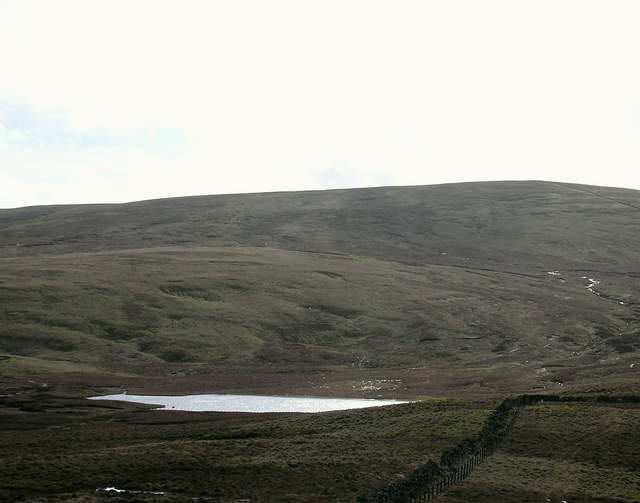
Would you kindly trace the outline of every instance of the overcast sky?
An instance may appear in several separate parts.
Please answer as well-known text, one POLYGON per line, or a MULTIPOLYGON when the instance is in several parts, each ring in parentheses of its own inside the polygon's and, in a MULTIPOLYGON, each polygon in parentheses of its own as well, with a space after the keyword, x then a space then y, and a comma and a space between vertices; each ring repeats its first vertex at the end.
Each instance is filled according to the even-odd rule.
POLYGON ((61 203, 118 202, 182 195, 439 183, 460 181, 542 179, 640 189, 640 1, 527 1, 223 0, 0 0, 0 207, 61 203))

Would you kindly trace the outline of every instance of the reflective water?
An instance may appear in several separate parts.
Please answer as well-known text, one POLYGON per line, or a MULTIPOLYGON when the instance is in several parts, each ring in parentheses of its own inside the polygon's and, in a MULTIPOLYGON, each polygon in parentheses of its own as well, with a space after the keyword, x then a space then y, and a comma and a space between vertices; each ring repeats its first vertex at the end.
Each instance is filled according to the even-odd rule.
POLYGON ((395 400, 361 399, 336 399, 330 398, 296 397, 260 396, 244 395, 208 394, 176 396, 113 394, 109 395, 90 397, 91 400, 113 400, 158 405, 159 409, 166 410, 263 413, 270 412, 299 412, 308 413, 362 408, 398 404, 407 402, 395 400))

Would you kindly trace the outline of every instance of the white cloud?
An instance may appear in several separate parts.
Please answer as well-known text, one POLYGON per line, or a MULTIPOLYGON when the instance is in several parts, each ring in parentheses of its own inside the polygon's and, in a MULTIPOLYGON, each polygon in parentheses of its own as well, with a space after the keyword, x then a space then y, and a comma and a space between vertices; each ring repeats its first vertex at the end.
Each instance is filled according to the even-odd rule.
POLYGON ((184 194, 320 188, 349 185, 415 184, 497 179, 549 179, 640 188, 640 68, 636 63, 640 34, 637 28, 640 6, 636 1, 432 2, 253 0, 223 1, 103 0, 0 0, 0 103, 23 103, 31 115, 0 119, 0 175, 19 181, 11 198, 0 193, 0 205, 30 204, 43 190, 52 202, 113 201, 184 194), (116 171, 126 190, 104 177, 116 171), (45 181, 53 171, 60 174, 54 186, 45 181), (32 123, 16 127, 17 119, 32 123))
POLYGON ((30 147, 38 149, 45 147, 103 147, 107 146, 130 147, 172 147, 186 143, 186 134, 181 131, 162 128, 129 129, 108 129, 104 126, 81 130, 77 129, 70 121, 67 114, 56 110, 36 109, 25 103, 16 101, 0 100, 0 146, 7 147, 30 147))

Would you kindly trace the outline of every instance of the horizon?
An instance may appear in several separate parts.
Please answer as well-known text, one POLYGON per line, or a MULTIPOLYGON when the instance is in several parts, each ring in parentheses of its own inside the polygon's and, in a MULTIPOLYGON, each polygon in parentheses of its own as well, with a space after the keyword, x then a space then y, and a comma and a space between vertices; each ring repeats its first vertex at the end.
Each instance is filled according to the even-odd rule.
POLYGON ((39 204, 11 207, 4 208, 0 206, 0 211, 6 210, 6 211, 47 206, 81 206, 104 205, 121 205, 132 204, 169 199, 178 199, 206 197, 229 196, 243 196, 269 194, 316 192, 344 191, 374 189, 432 187, 452 185, 477 184, 526 183, 540 183, 566 185, 579 185, 587 187, 596 187, 617 189, 634 191, 640 189, 636 189, 625 187, 592 185, 570 182, 547 180, 532 180, 492 180, 449 182, 426 184, 388 185, 350 187, 291 190, 281 190, 246 192, 231 192, 221 193, 180 195, 164 197, 132 200, 128 201, 112 202, 89 202, 67 203, 39 204))
POLYGON ((57 204, 110 204, 195 195, 240 194, 493 181, 539 180, 640 190, 640 67, 633 64, 640 37, 636 27, 640 5, 632 1, 543 1, 528 5, 497 0, 435 4, 413 1, 396 4, 358 0, 328 1, 318 5, 288 0, 224 2, 190 1, 61 0, 55 4, 41 0, 0 0, 0 55, 4 71, 0 89, 0 209, 57 204))

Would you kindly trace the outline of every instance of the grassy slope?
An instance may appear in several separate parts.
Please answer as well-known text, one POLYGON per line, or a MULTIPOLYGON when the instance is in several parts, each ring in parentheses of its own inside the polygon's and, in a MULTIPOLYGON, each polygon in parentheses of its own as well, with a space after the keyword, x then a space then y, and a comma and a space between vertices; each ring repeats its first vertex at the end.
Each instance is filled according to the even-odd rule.
POLYGON ((526 408, 518 419, 514 428, 499 451, 485 462, 466 480, 438 499, 444 503, 509 501, 516 502, 535 501, 608 502, 635 502, 640 500, 640 487, 638 480, 640 465, 637 454, 640 428, 640 409, 637 405, 615 406, 603 404, 550 404, 526 408))
POLYGON ((22 368, 67 371, 72 363, 77 369, 133 374, 163 373, 152 365, 176 364, 243 365, 324 370, 378 368, 438 370, 456 368, 468 373, 466 382, 488 381, 488 388, 499 387, 492 376, 505 376, 519 391, 611 375, 622 384, 634 380, 628 370, 638 351, 640 233, 635 232, 640 210, 640 194, 634 191, 539 182, 503 183, 179 198, 118 205, 42 207, 0 211, 0 314, 2 318, 0 352, 11 357, 1 362, 3 373, 20 377, 22 368), (599 280, 597 296, 587 290, 585 276, 599 280))

